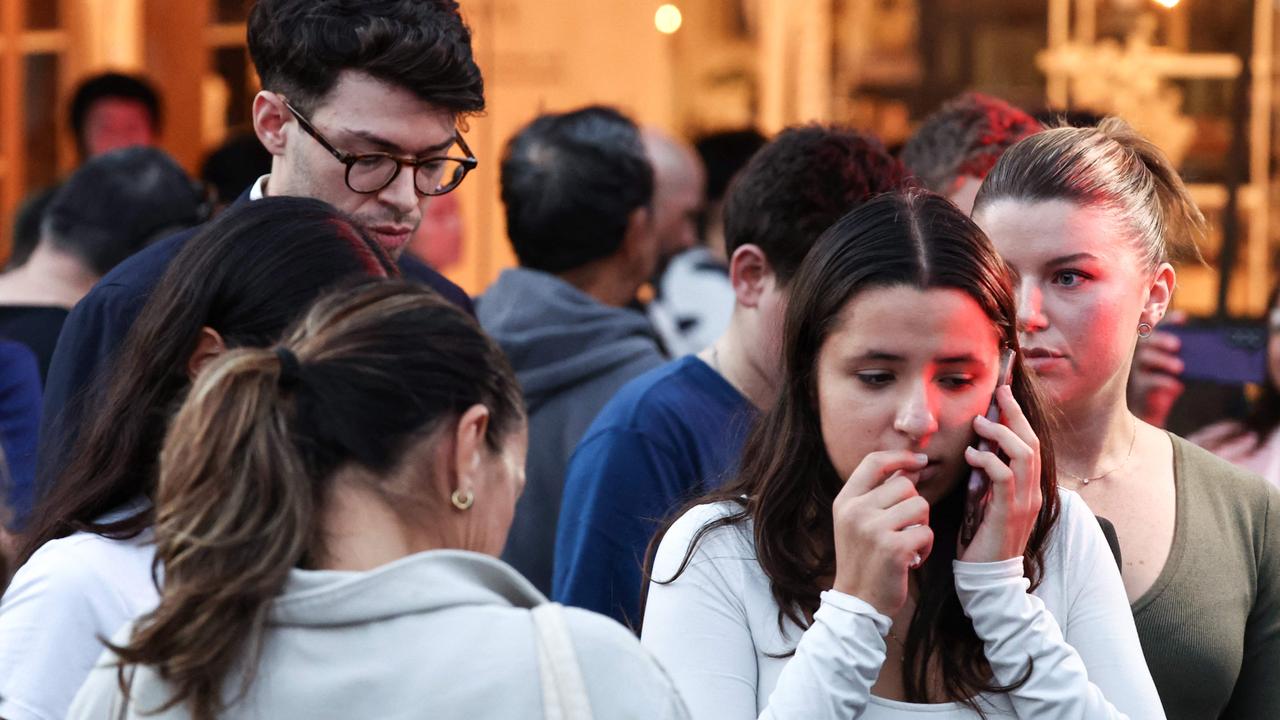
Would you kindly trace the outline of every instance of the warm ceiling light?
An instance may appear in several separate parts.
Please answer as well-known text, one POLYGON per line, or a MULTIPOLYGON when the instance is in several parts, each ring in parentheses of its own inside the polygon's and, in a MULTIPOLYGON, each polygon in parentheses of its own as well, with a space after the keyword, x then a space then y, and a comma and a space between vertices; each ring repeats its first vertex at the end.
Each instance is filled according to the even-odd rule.
POLYGON ((1157 4, 1167 9, 1171 9, 1177 6, 1180 2, 1180 0, 1154 0, 1157 4))
POLYGON ((682 15, 678 7, 673 4, 663 4, 657 10, 654 17, 655 26, 658 31, 665 34, 672 34, 679 30, 682 24, 682 15))

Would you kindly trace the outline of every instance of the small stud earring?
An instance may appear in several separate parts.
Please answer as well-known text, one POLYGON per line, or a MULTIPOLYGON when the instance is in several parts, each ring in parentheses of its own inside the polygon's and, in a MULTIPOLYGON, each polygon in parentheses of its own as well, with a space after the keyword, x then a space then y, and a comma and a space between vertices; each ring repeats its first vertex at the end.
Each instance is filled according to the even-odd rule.
POLYGON ((454 490, 451 496, 451 502, 457 510, 465 511, 471 508, 474 503, 474 496, 471 490, 454 490))
POLYGON ((1141 322, 1137 328, 1137 333, 1139 337, 1145 339, 1151 337, 1153 330, 1153 326, 1146 322, 1141 322))

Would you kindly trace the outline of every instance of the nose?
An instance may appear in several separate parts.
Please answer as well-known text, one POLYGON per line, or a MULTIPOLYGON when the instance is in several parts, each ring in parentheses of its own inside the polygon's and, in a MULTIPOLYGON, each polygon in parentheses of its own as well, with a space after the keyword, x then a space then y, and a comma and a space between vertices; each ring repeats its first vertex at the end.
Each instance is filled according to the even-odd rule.
POLYGON ((419 199, 414 183, 414 171, 412 167, 402 166, 399 172, 390 184, 389 184, 378 193, 379 200, 393 208, 400 214, 407 214, 414 210, 417 206, 419 199))
POLYGON ((914 447, 922 447, 930 436, 938 429, 937 418, 932 399, 924 382, 920 382, 909 391, 898 409, 894 422, 894 429, 909 439, 914 447))
POLYGON ((1043 303, 1042 290, 1030 279, 1022 279, 1018 285, 1018 325, 1021 332, 1035 332, 1045 329, 1048 323, 1043 310, 1043 303))

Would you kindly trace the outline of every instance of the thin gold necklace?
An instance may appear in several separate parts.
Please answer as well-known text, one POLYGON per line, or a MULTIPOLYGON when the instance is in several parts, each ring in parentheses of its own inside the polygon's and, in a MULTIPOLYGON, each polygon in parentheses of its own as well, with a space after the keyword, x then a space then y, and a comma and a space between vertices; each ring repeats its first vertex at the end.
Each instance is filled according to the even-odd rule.
POLYGON ((1085 486, 1089 485, 1091 482, 1102 479, 1124 468, 1131 458, 1136 441, 1137 427, 1136 417, 1133 421, 1133 429, 1130 446, 1124 459, 1121 463, 1107 471, 1097 475, 1088 477, 1079 476, 1064 469, 1061 471, 1069 477, 1085 486))

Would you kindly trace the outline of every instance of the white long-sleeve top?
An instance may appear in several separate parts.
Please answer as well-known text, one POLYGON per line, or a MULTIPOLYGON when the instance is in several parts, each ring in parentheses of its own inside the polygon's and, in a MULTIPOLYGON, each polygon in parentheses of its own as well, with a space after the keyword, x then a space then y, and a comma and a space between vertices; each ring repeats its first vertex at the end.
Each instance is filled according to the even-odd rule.
MULTIPOLYGON (((699 543, 685 572, 669 584, 650 583, 641 640, 672 676, 694 719, 902 720, 927 716, 931 720, 971 719, 978 716, 962 703, 914 704, 880 698, 870 694, 886 655, 885 638, 892 621, 859 598, 827 590, 807 631, 787 619, 780 628, 778 608, 754 550, 750 523, 710 531, 699 543)), ((1058 720, 1165 717, 1141 649, 1119 572, 1094 515, 1074 492, 1060 490, 1061 515, 1046 548, 1043 580, 1030 594, 1020 558, 994 563, 953 563, 958 597, 982 641, 997 684, 1010 684, 1021 678, 1033 658, 1033 672, 1016 691, 979 697, 987 717, 1048 718, 1058 720)), ((652 577, 663 581, 675 575, 697 530, 734 510, 729 503, 697 506, 673 524, 658 548, 652 577)))

